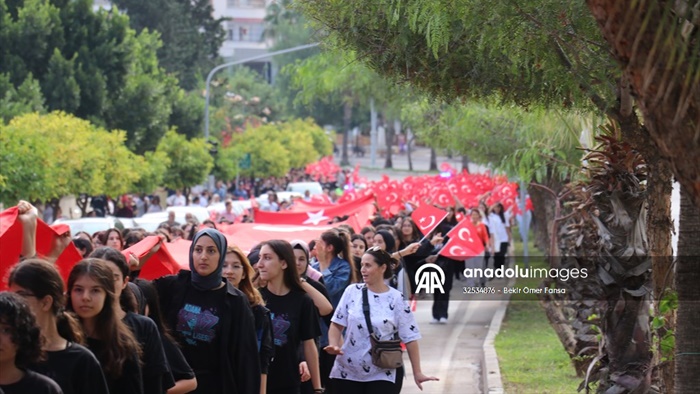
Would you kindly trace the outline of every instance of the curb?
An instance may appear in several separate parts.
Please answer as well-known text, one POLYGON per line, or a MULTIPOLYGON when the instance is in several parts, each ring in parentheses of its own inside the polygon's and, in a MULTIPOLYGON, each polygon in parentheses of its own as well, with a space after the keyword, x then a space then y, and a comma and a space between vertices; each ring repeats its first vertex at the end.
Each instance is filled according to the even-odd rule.
MULTIPOLYGON (((496 337, 499 332, 509 304, 510 295, 502 301, 493 317, 489 326, 489 330, 483 344, 484 367, 482 372, 483 376, 483 385, 484 393, 489 394, 505 394, 497 355, 494 343, 496 337)), ((515 281, 511 281, 507 286, 512 286, 515 281)))

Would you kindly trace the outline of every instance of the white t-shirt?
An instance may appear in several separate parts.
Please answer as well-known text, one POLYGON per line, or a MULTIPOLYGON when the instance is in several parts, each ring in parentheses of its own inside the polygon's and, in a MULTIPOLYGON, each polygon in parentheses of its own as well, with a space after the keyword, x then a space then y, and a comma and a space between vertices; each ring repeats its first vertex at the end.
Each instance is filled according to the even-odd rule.
POLYGON ((508 234, 506 228, 506 223, 505 225, 498 214, 491 213, 488 218, 488 223, 490 235, 495 237, 494 243, 496 250, 500 250, 500 243, 508 242, 508 234))
MULTIPOLYGON (((330 374, 331 378, 366 382, 381 380, 395 382, 396 376, 396 369, 381 369, 372 363, 370 352, 371 345, 362 306, 362 290, 365 284, 352 284, 345 289, 331 321, 347 328, 342 349, 344 355, 337 355, 330 374)), ((399 338, 406 344, 421 338, 415 318, 408 304, 404 301, 400 292, 390 287, 389 291, 379 294, 368 290, 368 298, 370 309, 370 317, 374 333, 378 335, 380 340, 389 340, 394 338, 394 334, 398 333, 399 338)))
POLYGON ((167 202, 169 206, 185 206, 186 204, 186 199, 184 195, 180 195, 174 194, 167 198, 167 202))

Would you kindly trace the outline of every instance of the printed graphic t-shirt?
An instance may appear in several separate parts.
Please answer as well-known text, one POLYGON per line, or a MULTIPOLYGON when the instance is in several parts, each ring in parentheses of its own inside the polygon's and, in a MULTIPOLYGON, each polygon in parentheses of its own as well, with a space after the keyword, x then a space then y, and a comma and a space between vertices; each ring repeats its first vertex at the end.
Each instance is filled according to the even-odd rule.
POLYGON ((220 350, 221 321, 225 306, 226 286, 219 289, 207 291, 201 291, 191 287, 185 295, 183 304, 178 313, 176 326, 174 330, 182 347, 182 352, 185 358, 194 371, 196 376, 198 385, 195 393, 219 393, 221 389, 221 382, 219 366, 220 360, 219 354, 220 350))
MULTIPOLYGON (((351 284, 344 292, 333 317, 331 321, 346 327, 345 339, 342 347, 343 355, 337 355, 330 374, 330 378, 358 381, 372 381, 383 380, 395 382, 396 376, 396 369, 381 369, 372 363, 370 352, 371 345, 362 306, 363 302, 362 295, 363 284, 351 284)), ((370 308, 370 316, 373 332, 378 335, 380 340, 388 340, 393 339, 396 333, 405 344, 421 338, 415 319, 408 304, 404 300, 401 293, 397 290, 389 287, 389 291, 382 293, 375 293, 368 290, 368 300, 370 308)))
POLYGON ((274 358, 269 367, 267 385, 270 390, 294 389, 300 385, 298 349, 300 343, 305 340, 314 339, 318 331, 318 317, 312 300, 306 293, 293 290, 282 296, 276 296, 263 287, 260 291, 268 309, 270 310, 275 346, 274 358))

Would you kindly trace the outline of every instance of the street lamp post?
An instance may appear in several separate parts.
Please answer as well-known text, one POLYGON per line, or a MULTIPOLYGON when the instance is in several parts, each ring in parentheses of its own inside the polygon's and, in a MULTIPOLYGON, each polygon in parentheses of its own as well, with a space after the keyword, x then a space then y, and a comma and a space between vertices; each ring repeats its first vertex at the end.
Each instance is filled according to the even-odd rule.
POLYGON ((237 65, 243 64, 251 61, 269 58, 279 55, 298 51, 318 46, 320 43, 312 43, 269 53, 240 60, 222 64, 213 68, 209 73, 206 80, 205 107, 205 113, 204 117, 205 125, 205 139, 209 139, 209 113, 210 87, 211 79, 216 72, 224 68, 237 65))

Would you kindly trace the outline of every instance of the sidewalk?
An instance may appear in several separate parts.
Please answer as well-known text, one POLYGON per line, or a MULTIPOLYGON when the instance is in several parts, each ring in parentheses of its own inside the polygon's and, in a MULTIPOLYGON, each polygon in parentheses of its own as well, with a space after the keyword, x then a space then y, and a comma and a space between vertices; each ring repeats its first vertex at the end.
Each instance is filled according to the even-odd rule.
MULTIPOLYGON (((484 344, 494 317, 502 306, 507 305, 507 296, 503 295, 499 297, 476 295, 469 301, 463 301, 461 282, 456 281, 453 285, 449 310, 449 321, 446 325, 430 324, 432 317, 432 300, 418 301, 418 306, 414 313, 422 336, 419 342, 421 354, 421 369, 426 375, 439 377, 440 382, 424 382, 422 393, 415 384, 407 352, 404 356, 404 364, 406 368, 406 377, 401 394, 436 393, 446 393, 473 394, 490 393, 486 388, 486 375, 501 374, 497 371, 489 370, 486 365, 492 365, 495 358, 495 352, 484 352, 484 344)), ((502 287, 506 284, 505 280, 496 280, 489 283, 489 286, 502 287)))

